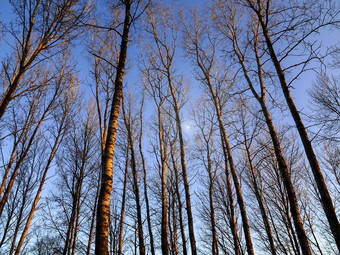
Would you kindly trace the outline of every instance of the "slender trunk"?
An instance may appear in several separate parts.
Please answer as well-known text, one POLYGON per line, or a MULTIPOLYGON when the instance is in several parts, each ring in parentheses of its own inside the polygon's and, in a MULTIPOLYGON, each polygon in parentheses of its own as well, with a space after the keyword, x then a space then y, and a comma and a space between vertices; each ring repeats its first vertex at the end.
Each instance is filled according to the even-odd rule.
POLYGON ((162 204, 162 209, 161 230, 161 245, 162 255, 168 255, 169 250, 168 235, 168 229, 167 208, 166 187, 166 178, 165 173, 166 171, 164 146, 163 141, 163 132, 161 114, 161 105, 159 105, 158 108, 158 121, 159 135, 158 133, 159 139, 159 144, 160 148, 159 148, 161 156, 161 182, 162 204))
POLYGON ((223 141, 223 150, 227 152, 228 160, 231 173, 236 191, 237 200, 239 205, 242 219, 243 227, 244 232, 246 241, 247 251, 249 255, 253 255, 254 254, 253 247, 250 234, 250 230, 243 198, 241 189, 236 171, 233 160, 231 149, 229 142, 228 137, 223 124, 220 110, 216 96, 212 86, 210 84, 209 88, 214 102, 218 120, 220 130, 223 141))
POLYGON ((80 181, 81 182, 79 186, 80 186, 78 190, 77 203, 76 215, 75 222, 74 233, 73 240, 72 251, 72 255, 74 255, 75 254, 76 244, 78 232, 79 225, 80 207, 81 198, 82 186, 82 182, 84 177, 82 172, 81 174, 80 181))
MULTIPOLYGON (((312 146, 311 142, 309 138, 305 127, 302 121, 299 113, 290 94, 289 88, 285 78, 285 75, 283 70, 274 50, 267 26, 263 18, 261 10, 257 12, 257 13, 262 29, 270 55, 272 61, 276 70, 284 96, 288 106, 297 128, 306 154, 311 168, 313 173, 314 179, 317 185, 320 194, 322 206, 328 220, 330 227, 338 248, 339 253, 340 251, 340 225, 332 201, 317 159, 312 146)), ((305 242, 302 246, 306 246, 305 242)))
MULTIPOLYGON (((11 209, 9 205, 7 216, 6 223, 3 229, 2 228, 3 232, 2 237, 0 243, 0 247, 7 241, 6 237, 10 232, 12 220, 13 217, 15 216, 16 210, 17 209, 15 204, 13 202, 12 208, 11 209)), ((20 187, 18 184, 17 186, 13 196, 13 201, 17 201, 19 200, 18 196, 20 188, 20 187)))
MULTIPOLYGON (((215 108, 222 142, 223 150, 225 157, 225 161, 228 161, 230 168, 231 173, 234 183, 236 191, 237 199, 240 209, 245 237, 246 241, 247 250, 249 255, 253 255, 254 253, 250 233, 248 221, 245 207, 241 190, 233 160, 231 149, 226 131, 224 127, 221 114, 221 110, 218 102, 217 97, 213 88, 210 77, 210 73, 211 67, 206 68, 203 65, 200 58, 200 52, 198 46, 197 41, 194 43, 196 55, 195 56, 196 62, 198 66, 201 70, 204 77, 204 81, 209 89, 215 108)), ((239 249, 236 245, 237 239, 234 233, 234 240, 236 252, 238 255, 239 249)), ((236 232, 236 225, 234 230, 236 232)))
POLYGON ((126 154, 125 170, 124 177, 123 187, 122 202, 120 215, 119 234, 119 240, 118 255, 122 255, 123 235, 124 218, 125 208, 126 190, 127 181, 128 169, 129 159, 129 155, 130 141, 128 141, 127 149, 126 154))
POLYGON ((83 157, 81 161, 80 171, 80 175, 81 176, 77 177, 77 173, 73 173, 76 180, 76 182, 74 194, 72 194, 72 200, 73 198, 70 220, 68 227, 68 229, 64 247, 63 251, 63 255, 69 254, 71 249, 72 249, 72 254, 74 254, 78 224, 80 205, 80 201, 82 184, 84 172, 85 158, 83 157))
POLYGON ((12 166, 14 162, 16 151, 16 149, 19 143, 19 141, 21 141, 23 136, 27 134, 28 128, 26 128, 26 131, 21 132, 21 133, 17 141, 15 142, 14 143, 11 154, 10 159, 7 165, 6 164, 6 169, 4 175, 3 173, 3 177, 0 188, 0 199, 2 195, 7 179, 8 175, 12 166))
POLYGON ((276 250, 272 233, 271 229, 267 215, 262 197, 262 195, 257 182, 257 178, 255 172, 252 159, 250 154, 248 141, 246 137, 245 130, 243 130, 246 152, 250 170, 252 178, 252 180, 254 191, 260 210, 265 229, 268 239, 271 252, 272 255, 276 255, 276 250))
POLYGON ((68 225, 68 227, 65 241, 64 248, 62 254, 65 255, 67 255, 69 252, 72 240, 72 236, 74 224, 76 204, 76 200, 74 196, 73 195, 73 199, 71 215, 68 225))
MULTIPOLYGON (((54 94, 50 102, 47 106, 36 125, 30 137, 26 146, 20 155, 20 156, 14 167, 14 169, 6 188, 6 189, 1 199, 0 204, 0 217, 1 217, 3 210, 5 204, 7 200, 11 190, 18 171, 21 164, 27 155, 37 133, 43 121, 44 121, 57 97, 59 90, 60 89, 57 89, 54 94)), ((30 114, 29 119, 33 118, 33 116, 37 108, 37 105, 33 104, 30 107, 30 114)), ((27 129, 23 132, 27 133, 29 129, 28 127, 24 127, 27 129)), ((26 125, 29 125, 30 121, 28 121, 26 125)), ((37 99, 38 101, 38 98, 34 100, 34 103, 37 99)))
MULTIPOLYGON (((169 239, 170 237, 169 244, 169 253, 170 255, 174 255, 174 235, 172 227, 174 226, 169 223, 168 225, 169 239)), ((172 217, 171 211, 172 213, 172 209, 171 192, 171 188, 169 189, 168 202, 168 208, 167 212, 168 216, 168 221, 173 223, 172 219, 171 215, 172 217)))
POLYGON ((176 213, 176 208, 175 203, 176 197, 175 192, 171 187, 171 197, 172 195, 171 205, 173 228, 173 246, 172 251, 173 249, 173 254, 178 255, 177 240, 177 230, 176 213))
POLYGON ((130 144, 131 162, 131 166, 133 178, 133 190, 135 197, 136 206, 137 212, 137 224, 139 245, 139 249, 140 255, 145 255, 145 249, 143 232, 142 217, 141 212, 140 199, 138 181, 136 162, 135 155, 134 145, 132 136, 131 131, 131 118, 129 113, 129 121, 127 118, 126 113, 125 115, 124 97, 122 97, 122 106, 123 116, 125 124, 127 130, 128 142, 130 144))
POLYGON ((175 161, 173 151, 173 145, 172 143, 171 150, 171 158, 175 175, 176 192, 176 196, 178 204, 178 208, 179 220, 180 228, 182 243, 183 255, 187 255, 186 238, 185 233, 183 220, 182 207, 183 207, 180 195, 179 187, 178 172, 175 161))
MULTIPOLYGON (((26 201, 27 198, 25 194, 22 200, 22 204, 20 208, 19 214, 16 220, 17 221, 14 233, 13 232, 12 243, 11 248, 9 254, 12 255, 14 251, 16 242, 16 240, 22 218, 23 212, 24 212, 24 208, 26 201)), ((25 193, 27 194, 27 187, 25 193)))
POLYGON ((287 191, 290 205, 291 212, 293 217, 294 223, 302 250, 304 255, 311 255, 311 251, 309 246, 308 239, 304 230, 298 205, 297 198, 294 187, 291 181, 291 176, 290 176, 286 162, 282 154, 280 143, 278 138, 269 112, 266 106, 265 101, 265 89, 263 81, 262 72, 262 66, 259 59, 256 44, 254 48, 257 62, 259 82, 261 86, 261 96, 258 95, 254 88, 247 71, 241 56, 240 55, 235 41, 233 41, 234 52, 236 53, 244 74, 247 82, 254 96, 260 104, 262 112, 265 118, 266 123, 270 134, 279 168, 285 187, 287 191))
POLYGON ((192 255, 197 255, 195 238, 193 225, 193 221, 191 205, 190 192, 188 180, 185 160, 185 156, 184 141, 182 133, 182 129, 179 109, 172 82, 171 74, 168 66, 167 73, 168 81, 173 101, 173 105, 175 113, 177 130, 178 130, 178 134, 180 146, 181 165, 182 169, 182 174, 185 192, 186 200, 186 207, 188 220, 189 234, 190 241, 191 247, 191 251, 192 255))
POLYGON ((42 192, 42 189, 46 179, 47 174, 56 152, 58 148, 58 146, 63 137, 63 136, 62 132, 64 127, 64 123, 66 120, 66 113, 62 113, 65 114, 62 119, 58 130, 58 133, 55 139, 54 144, 51 151, 46 165, 41 179, 40 184, 38 189, 34 200, 24 229, 21 235, 21 237, 16 250, 15 255, 21 254, 20 253, 20 251, 27 233, 34 214, 38 202, 40 197, 40 193, 42 192))
MULTIPOLYGON (((226 152, 227 151, 223 149, 224 160, 227 190, 228 201, 229 201, 230 216, 229 223, 230 221, 230 226, 233 238, 235 255, 239 255, 240 254, 240 250, 239 241, 237 230, 237 225, 235 216, 235 212, 234 201, 231 183, 230 180, 230 176, 228 162, 228 157, 226 152)), ((224 149, 224 142, 222 138, 222 134, 220 134, 222 146, 224 149)))
POLYGON ((144 188, 145 206, 146 204, 147 221, 150 239, 151 253, 153 255, 155 255, 154 243, 153 236, 151 221, 150 209, 148 196, 147 187, 147 176, 145 162, 144 156, 142 148, 143 125, 143 114, 142 114, 144 103, 144 90, 143 93, 143 99, 141 107, 140 118, 140 127, 141 125, 139 140, 139 150, 142 162, 143 174, 144 188))
POLYGON ((99 196, 100 178, 98 178, 97 186, 97 190, 94 203, 93 205, 93 209, 91 219, 91 223, 89 236, 87 248, 86 253, 86 255, 90 255, 91 253, 92 238, 93 236, 94 227, 96 216, 96 210, 98 198, 99 196))
POLYGON ((214 190, 214 177, 212 171, 212 166, 210 152, 209 145, 207 144, 206 152, 207 152, 208 167, 209 181, 209 195, 210 215, 210 220, 212 236, 212 255, 217 255, 219 254, 218 245, 217 233, 216 229, 215 218, 215 212, 213 196, 214 190))
POLYGON ((112 188, 113 157, 117 128, 121 97, 122 97, 123 81, 125 66, 128 42, 130 23, 130 13, 131 1, 129 0, 125 2, 125 17, 121 43, 120 48, 119 62, 118 63, 115 82, 115 89, 112 101, 112 104, 104 152, 102 156, 102 166, 101 187, 98 202, 97 213, 96 236, 96 240, 95 255, 108 255, 108 235, 110 211, 110 200, 112 188))

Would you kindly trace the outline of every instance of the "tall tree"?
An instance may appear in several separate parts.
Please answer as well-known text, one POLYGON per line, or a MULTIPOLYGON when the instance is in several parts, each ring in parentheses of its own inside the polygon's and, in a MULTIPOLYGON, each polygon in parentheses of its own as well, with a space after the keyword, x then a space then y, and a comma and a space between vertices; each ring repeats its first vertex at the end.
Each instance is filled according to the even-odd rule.
POLYGON ((171 96, 171 103, 173 107, 175 121, 178 132, 178 139, 180 146, 181 166, 181 170, 184 186, 186 202, 186 208, 188 221, 189 235, 191 247, 191 253, 195 255, 197 254, 195 237, 193 223, 193 218, 187 170, 185 155, 185 151, 181 117, 180 116, 180 110, 183 105, 181 101, 185 102, 184 95, 184 90, 182 82, 176 79, 174 69, 174 59, 177 48, 177 27, 173 12, 175 10, 168 9, 163 6, 157 6, 159 8, 149 9, 148 14, 148 22, 146 30, 151 36, 155 46, 151 46, 156 53, 154 58, 157 58, 156 63, 158 64, 159 72, 161 72, 165 75, 171 96), (180 98, 182 92, 182 98, 180 98))
POLYGON ((67 0, 50 1, 30 0, 22 1, 10 1, 14 11, 15 17, 15 21, 8 26, 4 26, 6 30, 14 39, 15 45, 12 45, 13 51, 12 55, 14 59, 5 60, 1 61, 4 74, 2 82, 5 91, 1 94, 0 109, 0 118, 1 120, 11 100, 26 91, 39 88, 39 86, 31 86, 27 87, 20 83, 28 70, 33 66, 42 61, 48 61, 48 59, 59 51, 58 46, 68 42, 77 36, 81 31, 80 26, 86 19, 90 10, 90 6, 87 1, 67 0))
POLYGON ((131 158, 130 163, 131 161, 131 167, 133 179, 133 192, 135 196, 135 200, 137 212, 137 226, 139 246, 139 254, 145 255, 145 249, 143 229, 140 193, 139 188, 139 184, 137 168, 137 163, 135 151, 135 147, 134 130, 133 130, 136 125, 136 118, 133 118, 132 113, 132 109, 130 96, 128 102, 129 104, 125 110, 124 96, 122 98, 122 110, 124 122, 126 130, 129 147, 131 158))
POLYGON ((315 56, 315 49, 307 40, 310 36, 316 33, 322 28, 328 25, 338 23, 337 14, 338 10, 335 5, 335 10, 329 9, 329 2, 326 9, 323 1, 320 2, 310 3, 304 1, 300 3, 290 3, 287 5, 281 5, 273 6, 270 0, 266 0, 255 2, 248 0, 244 3, 256 17, 260 26, 270 58, 275 69, 285 99, 298 131, 320 195, 320 200, 339 251, 340 253, 340 224, 335 211, 332 200, 327 187, 310 139, 308 135, 298 110, 291 95, 289 87, 304 70, 308 64, 315 56), (306 50, 310 52, 307 59, 287 67, 282 67, 282 62, 289 56, 299 51, 302 52, 306 50), (287 73, 290 68, 300 66, 300 72, 289 82, 287 80, 287 73), (279 42, 289 44, 282 50, 278 50, 273 46, 279 42), (268 21, 276 19, 275 23, 272 24, 268 21), (291 38, 298 40, 291 44, 291 38), (308 24, 309 28, 305 29, 308 24), (276 33, 279 28, 280 32, 276 33), (317 10, 316 14, 313 10, 317 10))
MULTIPOLYGON (((226 170, 227 171, 226 175, 229 179, 228 167, 227 162, 228 162, 231 174, 235 188, 237 197, 237 201, 240 208, 244 233, 246 241, 247 251, 249 255, 254 254, 253 246, 251 238, 249 224, 247 214, 239 180, 233 158, 231 147, 223 119, 222 110, 223 101, 227 100, 217 93, 223 93, 223 89, 215 91, 214 85, 217 86, 230 82, 225 71, 217 70, 216 59, 216 41, 209 33, 207 26, 202 18, 199 18, 197 14, 193 14, 193 25, 185 27, 185 47, 188 55, 192 61, 196 65, 197 73, 197 77, 204 85, 210 96, 215 108, 221 139, 221 143, 225 154, 226 170)), ((235 251, 238 255, 238 242, 236 232, 236 224, 233 223, 232 226, 234 235, 235 251)), ((232 195, 230 186, 228 183, 228 192, 230 197, 232 195)))
POLYGON ((113 158, 114 149, 117 130, 118 118, 120 107, 120 103, 123 91, 123 81, 125 69, 130 28, 132 19, 131 18, 131 9, 132 1, 128 0, 121 3, 123 4, 125 15, 123 25, 123 31, 121 35, 121 41, 119 55, 119 59, 116 72, 115 84, 115 88, 111 106, 110 116, 108 121, 107 132, 102 158, 102 165, 101 186, 98 201, 96 227, 96 240, 95 255, 108 255, 108 235, 110 211, 110 201, 112 186, 113 158))

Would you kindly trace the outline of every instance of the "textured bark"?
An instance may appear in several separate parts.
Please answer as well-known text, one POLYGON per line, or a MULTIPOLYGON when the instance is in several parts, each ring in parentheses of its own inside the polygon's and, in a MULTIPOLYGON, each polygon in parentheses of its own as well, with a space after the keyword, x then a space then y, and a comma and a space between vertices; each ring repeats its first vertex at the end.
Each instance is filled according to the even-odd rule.
POLYGON ((125 13, 124 26, 121 40, 119 60, 117 68, 115 83, 115 89, 113 97, 105 146, 104 152, 102 156, 102 166, 101 187, 98 200, 96 231, 96 240, 95 255, 108 255, 108 235, 110 211, 110 200, 112 188, 113 155, 117 130, 118 118, 120 107, 120 103, 122 95, 124 73, 125 69, 126 58, 130 25, 130 15, 131 1, 129 0, 125 2, 125 13))

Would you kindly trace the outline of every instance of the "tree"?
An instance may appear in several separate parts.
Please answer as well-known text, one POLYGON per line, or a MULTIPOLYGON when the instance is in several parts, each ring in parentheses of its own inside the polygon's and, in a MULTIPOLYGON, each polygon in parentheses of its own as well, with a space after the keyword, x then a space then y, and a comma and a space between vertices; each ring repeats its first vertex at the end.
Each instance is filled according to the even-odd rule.
POLYGON ((314 111, 319 113, 312 116, 313 120, 323 128, 322 137, 324 139, 338 140, 338 136, 340 123, 340 104, 339 100, 340 96, 340 89, 337 77, 330 77, 325 74, 320 74, 317 78, 309 92, 312 99, 312 106, 314 111))
POLYGON ((154 45, 151 45, 152 50, 156 52, 154 57, 157 64, 152 67, 154 68, 158 68, 158 71, 163 73, 167 82, 171 96, 173 109, 174 113, 174 117, 176 124, 178 139, 180 145, 181 167, 181 171, 185 190, 186 207, 188 222, 190 243, 191 245, 191 253, 195 255, 197 254, 195 237, 193 223, 193 218, 191 204, 190 192, 185 155, 184 141, 181 121, 180 112, 186 99, 184 94, 185 88, 183 88, 182 81, 177 79, 174 69, 174 59, 177 48, 177 24, 175 23, 173 14, 174 10, 169 10, 162 6, 157 7, 159 8, 149 9, 148 14, 148 21, 146 31, 151 35, 154 45), (181 97, 181 91, 183 94, 181 97))
MULTIPOLYGON (((229 172, 227 162, 229 163, 229 166, 236 192, 238 204, 240 208, 242 218, 243 228, 245 236, 248 254, 254 254, 246 210, 240 184, 233 158, 231 147, 223 120, 222 119, 222 104, 226 100, 222 95, 225 91, 223 89, 215 91, 214 85, 218 87, 223 86, 227 83, 226 87, 233 82, 228 83, 228 79, 227 72, 218 70, 215 57, 216 43, 216 39, 212 37, 207 29, 207 24, 203 24, 204 20, 200 19, 197 15, 193 15, 193 25, 185 27, 185 48, 189 57, 196 66, 197 70, 197 78, 206 88, 215 108, 218 122, 222 146, 226 164, 225 168, 226 172, 226 178, 229 179, 229 172), (220 90, 222 94, 217 94, 220 90)), ((235 253, 239 255, 238 241, 235 220, 232 218, 231 223, 232 230, 234 237, 235 249, 235 253)), ((230 184, 228 180, 228 190, 230 206, 233 207, 231 195, 232 195, 230 184)))
POLYGON ((299 113, 292 98, 289 87, 305 69, 307 65, 315 56, 315 47, 308 42, 308 38, 322 28, 337 23, 336 17, 338 9, 335 4, 335 12, 322 2, 309 3, 305 2, 299 3, 293 3, 286 5, 278 5, 274 7, 269 0, 259 1, 256 3, 247 0, 244 3, 256 17, 266 44, 270 58, 274 67, 284 96, 290 112, 300 136, 307 157, 316 183, 320 194, 320 200, 325 213, 339 251, 340 251, 340 224, 338 219, 327 187, 310 139, 299 113), (282 63, 286 58, 297 51, 301 52, 306 49, 309 54, 306 60, 296 63, 285 68, 282 67, 282 63), (301 67, 297 75, 289 83, 287 80, 287 71, 294 67, 301 67), (278 52, 274 47, 277 42, 288 43, 284 49, 278 52), (291 45, 291 38, 298 41, 291 45), (276 18, 275 24, 268 22, 276 18), (309 28, 305 29, 307 23, 309 28), (314 14, 313 10, 317 11, 314 14))
POLYGON ((96 243, 95 254, 100 255, 108 255, 108 235, 110 211, 110 200, 112 187, 113 157, 115 142, 117 130, 118 118, 120 107, 120 103, 123 91, 123 83, 129 36, 130 27, 133 20, 131 9, 132 1, 129 0, 122 2, 124 8, 125 14, 123 26, 123 31, 121 35, 121 40, 118 63, 116 72, 115 87, 111 105, 110 116, 108 120, 107 133, 103 150, 102 159, 102 165, 101 186, 98 201, 96 227, 96 243))
POLYGON ((39 89, 39 85, 30 84, 26 86, 21 81, 29 69, 42 61, 46 61, 60 50, 59 46, 68 42, 78 36, 81 31, 80 26, 86 19, 89 13, 91 6, 85 1, 68 0, 48 1, 34 1, 30 0, 18 1, 10 1, 16 16, 14 22, 5 30, 14 38, 15 45, 12 45, 14 59, 10 59, 6 61, 2 61, 2 66, 4 74, 2 82, 5 91, 1 94, 0 109, 0 118, 1 120, 10 102, 16 97, 28 91, 35 89, 39 89))
POLYGON ((195 140, 196 144, 197 158, 200 163, 199 163, 206 171, 208 175, 207 180, 201 181, 207 186, 208 192, 208 202, 209 206, 205 205, 206 201, 202 198, 203 209, 201 215, 202 218, 208 217, 207 218, 211 233, 211 243, 210 250, 212 255, 219 255, 219 248, 216 224, 216 210, 214 202, 214 193, 217 192, 216 185, 216 180, 220 174, 218 170, 221 166, 217 156, 216 158, 216 130, 216 125, 215 121, 216 117, 214 113, 209 111, 207 104, 209 103, 206 100, 197 104, 196 111, 193 112, 195 123, 199 130, 196 135, 195 140))
POLYGON ((132 119, 132 111, 131 100, 129 100, 129 108, 125 109, 124 101, 124 97, 122 97, 122 110, 124 122, 126 130, 129 147, 131 158, 130 163, 131 161, 131 167, 133 179, 133 192, 135 196, 136 207, 137 211, 137 222, 138 228, 137 226, 139 245, 139 254, 145 255, 145 250, 143 230, 142 217, 141 207, 140 194, 138 180, 137 166, 135 150, 134 132, 133 128, 136 126, 135 122, 136 118, 132 119), (126 113, 127 110, 127 115, 126 113))

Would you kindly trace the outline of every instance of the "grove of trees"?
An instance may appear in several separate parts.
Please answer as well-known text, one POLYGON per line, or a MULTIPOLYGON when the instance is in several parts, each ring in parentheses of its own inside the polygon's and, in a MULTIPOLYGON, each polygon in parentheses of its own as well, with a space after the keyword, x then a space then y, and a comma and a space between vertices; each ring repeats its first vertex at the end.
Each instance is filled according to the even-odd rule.
POLYGON ((141 0, 9 0, 0 4, 8 13, 0 16, 0 80, 2 87, 0 99, 0 254, 121 255, 125 254, 153 255, 258 254, 285 255, 340 254, 340 73, 339 31, 340 27, 340 2, 336 0, 213 0, 209 1, 141 0))

